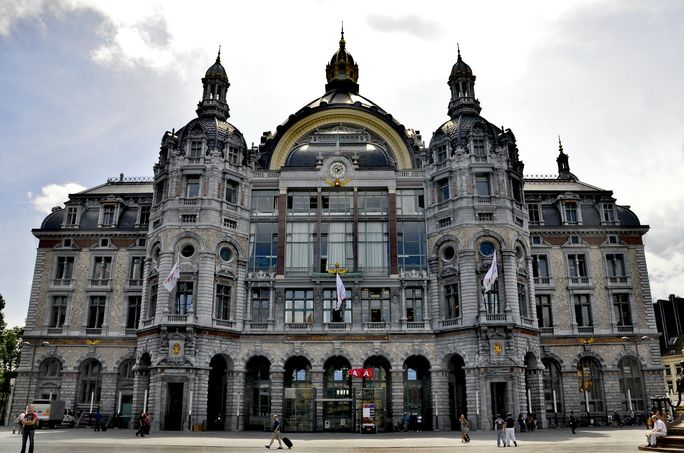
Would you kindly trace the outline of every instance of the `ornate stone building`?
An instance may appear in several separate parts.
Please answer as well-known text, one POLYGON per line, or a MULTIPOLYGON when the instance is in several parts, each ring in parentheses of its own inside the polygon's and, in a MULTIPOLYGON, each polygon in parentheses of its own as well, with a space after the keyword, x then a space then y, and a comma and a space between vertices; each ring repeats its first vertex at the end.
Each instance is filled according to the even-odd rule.
POLYGON ((525 178, 514 134, 483 119, 475 92, 475 75, 459 54, 449 78, 448 120, 437 128, 426 148, 419 132, 409 129, 359 92, 358 69, 343 38, 326 68, 325 93, 296 112, 252 149, 229 120, 227 93, 230 84, 219 57, 205 74, 197 116, 181 129, 164 133, 153 179, 137 181, 122 177, 69 197, 64 209, 55 209, 34 232, 39 242, 14 410, 36 397, 61 398, 80 412, 97 406, 105 413, 135 414, 147 408, 157 429, 178 430, 203 422, 208 430, 262 430, 272 413, 281 414, 287 431, 351 431, 373 422, 379 431, 390 429, 406 413, 421 415, 425 429, 456 429, 458 416, 465 413, 480 429, 490 429, 494 413, 534 413, 544 423, 556 413, 587 412, 598 421, 614 410, 645 409, 649 395, 662 392, 662 369, 657 340, 638 342, 642 336, 657 337, 642 238, 648 230, 627 207, 617 205, 613 193, 582 182, 570 172, 567 155, 560 148, 557 177, 525 178), (338 308, 334 272, 341 272, 347 296, 338 308), (169 291, 163 284, 175 264, 180 277, 169 291), (372 368, 373 378, 350 377, 349 369, 372 368), (483 276, 494 267, 499 276, 487 292, 483 276))

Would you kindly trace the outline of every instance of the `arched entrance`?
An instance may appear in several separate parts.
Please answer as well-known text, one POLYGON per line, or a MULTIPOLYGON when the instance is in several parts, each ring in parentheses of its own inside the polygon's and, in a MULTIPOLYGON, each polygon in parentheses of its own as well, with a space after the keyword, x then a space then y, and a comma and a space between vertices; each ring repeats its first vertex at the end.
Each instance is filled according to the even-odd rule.
POLYGON ((460 430, 460 424, 458 420, 461 414, 467 415, 468 411, 467 407, 466 388, 465 363, 462 357, 455 353, 449 361, 449 405, 450 425, 452 430, 460 430))
POLYGON ((420 429, 420 430, 431 428, 432 420, 431 386, 430 373, 430 363, 424 356, 411 356, 405 362, 403 368, 404 390, 404 413, 410 415, 410 422, 409 429, 414 431, 420 429))
MULTIPOLYGON (((542 362, 544 366, 543 381, 545 408, 545 413, 548 420, 554 420, 555 425, 556 414, 564 414, 564 399, 561 369, 557 361, 551 358, 543 358, 542 362)), ((550 424, 549 426, 554 426, 550 424)))
POLYGON ((644 396, 640 365, 636 358, 628 356, 621 359, 618 366, 619 372, 620 393, 622 401, 622 407, 623 411, 642 411, 646 410, 646 401, 644 396))
POLYGON ((310 432, 314 430, 315 414, 315 392, 311 380, 311 364, 305 357, 299 356, 289 358, 285 364, 283 419, 283 430, 290 431, 303 431, 310 432))
POLYGON ((351 383, 351 378, 348 374, 348 370, 352 367, 346 358, 339 356, 335 356, 328 359, 324 366, 324 393, 323 398, 318 399, 322 401, 323 420, 323 429, 326 431, 352 431, 354 427, 352 410, 353 408, 353 399, 351 383))
POLYGON ((365 361, 363 367, 366 368, 373 368, 373 378, 363 378, 361 401, 357 403, 357 420, 364 420, 363 408, 366 407, 366 414, 372 414, 372 418, 375 424, 377 431, 386 431, 392 422, 391 397, 391 386, 390 363, 385 357, 379 356, 372 356, 365 361), (370 409, 372 404, 372 412, 370 409))
POLYGON ((207 406, 207 429, 220 431, 225 429, 225 411, 226 397, 227 377, 226 373, 229 367, 228 360, 224 355, 216 354, 210 362, 210 368, 208 385, 207 406))
POLYGON ((580 395, 581 406, 588 415, 602 415, 605 410, 604 392, 601 366, 595 358, 591 357, 583 357, 579 362, 577 366, 578 383, 580 395))
POLYGON ((250 358, 246 365, 245 384, 246 411, 245 414, 245 429, 262 431, 270 425, 271 388, 270 361, 261 355, 250 358))

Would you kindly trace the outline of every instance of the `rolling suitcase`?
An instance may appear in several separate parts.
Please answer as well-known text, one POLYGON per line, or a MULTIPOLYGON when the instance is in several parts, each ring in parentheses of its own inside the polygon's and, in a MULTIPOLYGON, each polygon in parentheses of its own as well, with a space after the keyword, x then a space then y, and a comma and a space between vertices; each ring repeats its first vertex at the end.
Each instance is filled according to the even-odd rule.
POLYGON ((289 448, 287 449, 291 449, 293 445, 292 441, 287 437, 282 437, 283 443, 289 448))

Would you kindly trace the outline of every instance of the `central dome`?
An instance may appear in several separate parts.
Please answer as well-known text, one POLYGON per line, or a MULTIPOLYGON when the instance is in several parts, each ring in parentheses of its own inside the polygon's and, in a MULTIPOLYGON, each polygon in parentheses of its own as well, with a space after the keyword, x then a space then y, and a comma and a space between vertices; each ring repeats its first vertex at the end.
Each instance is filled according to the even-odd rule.
POLYGON ((353 57, 346 49, 346 42, 344 38, 344 32, 342 29, 341 38, 339 42, 339 49, 333 55, 329 63, 326 67, 326 78, 328 83, 325 85, 326 92, 335 91, 349 91, 358 93, 359 89, 358 80, 358 66, 354 61, 353 57))

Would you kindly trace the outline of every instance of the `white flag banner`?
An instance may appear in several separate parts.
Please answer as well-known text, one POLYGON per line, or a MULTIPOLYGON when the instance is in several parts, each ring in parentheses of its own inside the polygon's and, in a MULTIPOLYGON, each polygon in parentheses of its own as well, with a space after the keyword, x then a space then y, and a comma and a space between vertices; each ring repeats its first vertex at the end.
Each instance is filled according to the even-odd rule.
POLYGON ((490 267, 483 280, 483 284, 485 289, 485 292, 489 292, 494 284, 498 276, 496 253, 496 251, 493 256, 493 259, 490 267))
POLYGON ((342 280, 339 273, 336 273, 336 284, 337 300, 337 304, 335 309, 339 311, 342 307, 344 300, 346 296, 346 290, 342 280))
POLYGON ((170 272, 164 281, 163 285, 168 291, 172 291, 175 288, 176 284, 180 277, 180 273, 179 260, 177 259, 170 272))

